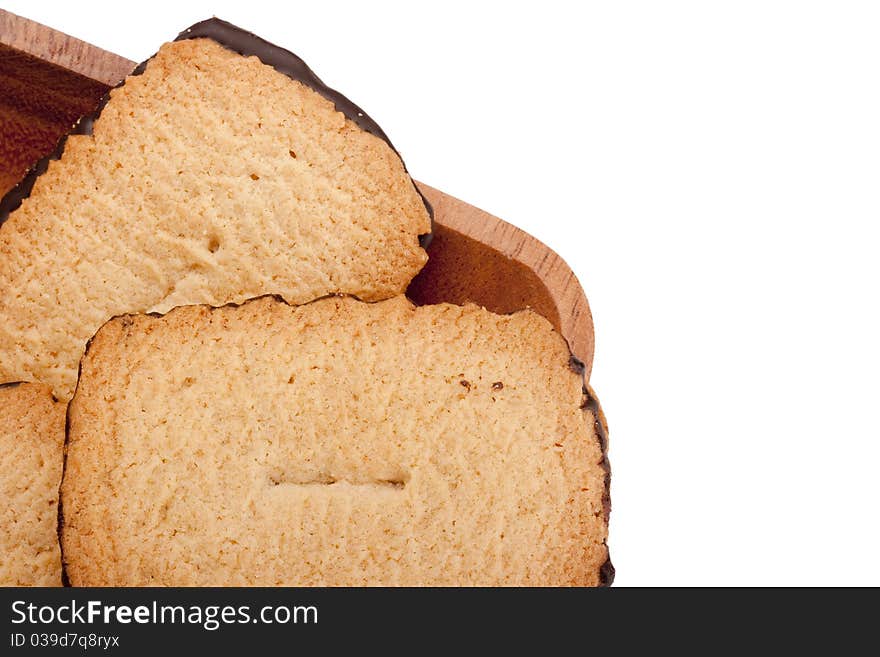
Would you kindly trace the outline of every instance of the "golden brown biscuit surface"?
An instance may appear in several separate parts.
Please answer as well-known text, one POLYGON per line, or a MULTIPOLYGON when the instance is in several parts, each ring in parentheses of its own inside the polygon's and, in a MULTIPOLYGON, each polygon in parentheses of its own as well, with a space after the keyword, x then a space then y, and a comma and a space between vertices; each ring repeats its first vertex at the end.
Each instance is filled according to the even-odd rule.
POLYGON ((65 405, 55 400, 47 386, 24 383, 0 385, 0 499, 3 505, 0 516, 0 586, 61 586, 61 564, 57 530, 58 490, 62 473, 65 414, 65 405))
POLYGON ((430 230, 430 217, 399 157, 385 141, 360 129, 323 96, 252 57, 243 57, 206 38, 166 43, 144 70, 113 91, 90 135, 71 135, 60 158, 38 177, 30 194, 0 229, 0 380, 32 379, 49 384, 61 399, 69 399, 76 381, 76 367, 87 339, 111 316, 131 312, 165 311, 177 305, 195 303, 224 304, 268 293, 279 294, 293 304, 341 291, 372 301, 401 294, 427 259, 417 237, 430 230))
POLYGON ((402 297, 369 305, 347 297, 330 297, 295 308, 269 297, 218 310, 202 306, 178 308, 163 317, 124 316, 107 323, 96 335, 84 359, 79 386, 71 404, 68 454, 63 489, 62 545, 68 577, 76 585, 597 585, 607 558, 605 458, 596 429, 596 411, 586 403, 581 376, 570 368, 568 347, 546 320, 529 311, 501 317, 474 306, 413 306, 402 297))

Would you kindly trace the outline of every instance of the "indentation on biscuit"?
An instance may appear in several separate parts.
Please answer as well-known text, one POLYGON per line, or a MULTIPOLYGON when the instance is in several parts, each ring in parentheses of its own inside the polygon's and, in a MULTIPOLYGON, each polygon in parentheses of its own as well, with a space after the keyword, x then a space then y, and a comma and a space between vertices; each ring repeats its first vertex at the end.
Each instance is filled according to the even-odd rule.
POLYGON ((216 235, 211 235, 208 239, 208 249, 211 254, 215 253, 220 250, 221 245, 219 237, 216 235))
POLYGON ((399 490, 405 488, 409 476, 403 472, 388 478, 373 478, 353 476, 345 477, 339 477, 323 472, 312 475, 305 475, 301 473, 293 473, 274 468, 269 474, 267 479, 272 487, 286 486, 309 487, 330 487, 343 483, 353 486, 378 487, 399 490))
POLYGON ((286 485, 297 485, 301 486, 316 485, 323 485, 328 486, 336 484, 339 481, 334 477, 328 474, 320 473, 311 478, 291 476, 287 473, 276 471, 269 474, 269 479, 273 486, 286 485))
POLYGON ((251 173, 250 176, 251 179, 255 181, 259 180, 261 178, 255 173, 251 173))
POLYGON ((393 478, 395 479, 380 480, 376 480, 375 484, 378 485, 390 487, 396 489, 403 489, 406 485, 406 481, 403 479, 393 478))
POLYGON ((289 154, 291 158, 296 159, 297 157, 297 156, 294 150, 290 149, 292 150, 289 150, 289 154))

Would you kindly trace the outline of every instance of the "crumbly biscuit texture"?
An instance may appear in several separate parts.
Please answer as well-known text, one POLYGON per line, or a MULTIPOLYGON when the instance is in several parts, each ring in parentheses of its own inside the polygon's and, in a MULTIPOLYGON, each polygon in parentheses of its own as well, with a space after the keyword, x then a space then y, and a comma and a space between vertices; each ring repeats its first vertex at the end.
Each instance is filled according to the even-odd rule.
POLYGON ((428 258, 417 237, 430 231, 430 216, 400 158, 385 141, 360 129, 315 91, 267 66, 255 57, 243 57, 207 38, 166 43, 143 71, 113 91, 90 135, 70 135, 61 158, 37 179, 30 195, 0 229, 0 380, 34 380, 49 384, 61 400, 69 399, 75 385, 77 365, 86 341, 108 318, 123 313, 164 312, 178 305, 200 303, 219 305, 271 293, 297 304, 337 291, 373 301, 401 294, 428 258))
POLYGON ((65 405, 55 400, 48 386, 25 383, 0 386, 0 498, 3 506, 0 515, 0 586, 61 586, 61 562, 57 531, 58 508, 58 493, 62 472, 65 416, 65 405))
POLYGON ((62 544, 67 573, 73 585, 595 585, 601 583, 607 530, 605 461, 594 410, 588 406, 581 376, 571 369, 568 347, 546 320, 529 310, 502 317, 470 304, 415 307, 403 297, 372 304, 334 295, 296 308, 272 298, 256 299, 238 307, 183 306, 162 317, 141 315, 116 318, 99 330, 84 358, 78 390, 71 403, 68 455, 62 491, 62 544))

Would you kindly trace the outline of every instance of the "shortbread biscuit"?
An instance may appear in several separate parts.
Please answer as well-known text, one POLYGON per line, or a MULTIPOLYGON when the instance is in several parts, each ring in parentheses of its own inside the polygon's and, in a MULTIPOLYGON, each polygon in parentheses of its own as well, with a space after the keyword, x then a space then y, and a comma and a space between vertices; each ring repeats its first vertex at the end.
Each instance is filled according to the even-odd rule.
POLYGON ((178 305, 201 303, 220 305, 272 292, 296 304, 331 293, 348 293, 370 301, 401 294, 428 258, 419 238, 430 232, 430 212, 386 136, 356 106, 323 85, 297 57, 216 19, 195 27, 164 47, 110 94, 97 119, 82 121, 64 144, 59 160, 46 161, 2 202, 10 212, 0 232, 0 380, 34 380, 49 384, 61 400, 70 399, 85 341, 110 317, 124 313, 166 311, 178 305), (260 55, 245 57, 231 47, 260 55))
POLYGON ((69 414, 68 452, 62 491, 62 548, 67 577, 72 585, 291 585, 595 585, 608 583, 611 573, 606 540, 609 503, 603 428, 599 412, 564 341, 546 320, 529 310, 502 317, 473 305, 414 306, 403 297, 371 304, 336 295, 294 308, 275 298, 256 299, 238 307, 183 306, 164 316, 123 316, 106 323, 89 345, 69 414))
POLYGON ((0 385, 0 497, 3 507, 0 513, 0 586, 61 586, 61 564, 57 530, 58 508, 58 491, 62 473, 65 414, 66 405, 55 400, 47 386, 29 383, 0 385))

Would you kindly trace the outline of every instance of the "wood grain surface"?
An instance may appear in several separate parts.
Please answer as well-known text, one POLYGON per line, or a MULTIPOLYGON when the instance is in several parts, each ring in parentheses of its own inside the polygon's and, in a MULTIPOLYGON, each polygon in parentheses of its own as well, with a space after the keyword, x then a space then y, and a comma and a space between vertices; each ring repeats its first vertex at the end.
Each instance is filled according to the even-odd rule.
POLYGON ((429 250, 429 263, 413 282, 407 294, 417 303, 436 303, 445 301, 455 303, 476 302, 495 312, 506 313, 529 307, 545 316, 566 338, 574 354, 585 364, 587 381, 591 370, 594 350, 593 322, 587 299, 577 278, 561 257, 548 247, 527 233, 492 215, 422 183, 417 183, 435 209, 435 235, 429 250))
POLYGON ((68 130, 81 115, 92 110, 106 88, 104 84, 76 74, 0 43, 0 138, 0 195, 12 187, 36 160, 53 149, 59 136, 68 130))
POLYGON ((115 85, 133 69, 134 63, 120 56, 101 49, 88 43, 30 20, 0 9, 0 42, 7 46, 64 69, 108 86, 115 85))
MULTIPOLYGON (((594 352, 593 323, 587 299, 573 272, 555 252, 528 234, 502 220, 427 185, 417 183, 435 209, 435 237, 429 249, 430 262, 412 284, 407 294, 417 303, 476 302, 495 312, 506 313, 529 307, 545 316, 566 337, 574 354, 585 364, 588 380, 594 352)), ((32 163, 50 151, 80 115, 92 110, 111 86, 119 82, 136 66, 134 62, 52 29, 0 9, 0 145, 0 194, 5 193, 32 163)))

